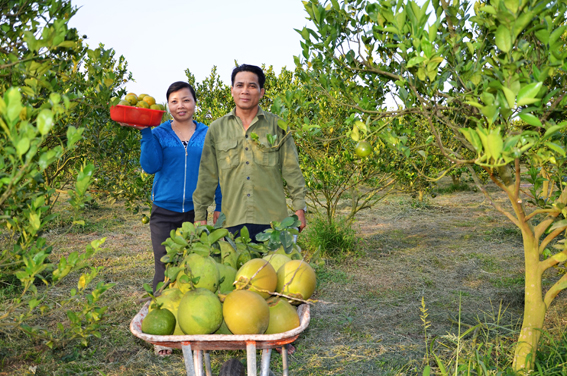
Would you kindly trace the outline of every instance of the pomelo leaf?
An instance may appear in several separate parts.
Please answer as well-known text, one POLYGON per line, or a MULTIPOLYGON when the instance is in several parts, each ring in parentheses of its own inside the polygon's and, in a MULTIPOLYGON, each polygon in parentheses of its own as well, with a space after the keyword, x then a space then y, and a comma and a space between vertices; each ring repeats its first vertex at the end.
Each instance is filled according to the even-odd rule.
POLYGON ((536 82, 527 85, 522 88, 518 93, 517 98, 517 105, 519 106, 527 104, 533 103, 539 99, 534 99, 539 92, 541 88, 542 84, 541 82, 536 82))
POLYGON ((497 30, 495 36, 495 41, 497 46, 501 51, 505 52, 509 52, 512 46, 512 37, 510 31, 506 26, 502 25, 500 25, 497 30))
POLYGON ((541 122, 537 117, 532 114, 528 113, 520 113, 519 116, 523 121, 530 125, 538 127, 542 127, 543 126, 541 122))

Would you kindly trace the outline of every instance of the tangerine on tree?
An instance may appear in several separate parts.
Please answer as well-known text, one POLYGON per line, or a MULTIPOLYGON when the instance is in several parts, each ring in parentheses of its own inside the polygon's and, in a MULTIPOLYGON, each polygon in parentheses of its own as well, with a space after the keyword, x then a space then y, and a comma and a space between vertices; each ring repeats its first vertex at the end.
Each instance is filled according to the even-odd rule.
POLYGON ((367 157, 367 156, 371 154, 372 150, 372 148, 371 144, 367 141, 362 141, 358 142, 355 148, 355 153, 361 158, 367 157))

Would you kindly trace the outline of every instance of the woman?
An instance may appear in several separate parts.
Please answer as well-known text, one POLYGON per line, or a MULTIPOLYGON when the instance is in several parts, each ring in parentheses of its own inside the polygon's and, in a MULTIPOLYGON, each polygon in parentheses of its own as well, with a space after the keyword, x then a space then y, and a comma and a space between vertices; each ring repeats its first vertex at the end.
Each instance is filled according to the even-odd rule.
MULTIPOLYGON (((170 232, 182 226, 182 222, 194 222, 194 210, 192 196, 196 187, 203 144, 208 128, 205 124, 197 122, 193 119, 196 103, 196 96, 193 87, 186 82, 176 82, 171 84, 166 93, 168 108, 173 120, 167 121, 155 128, 142 128, 141 151, 140 162, 143 169, 146 173, 155 174, 152 190, 152 210, 150 220, 151 237, 154 255, 155 271, 153 282, 154 292, 158 283, 164 280, 165 265, 159 260, 166 254, 165 246, 161 244, 170 236, 170 232)), ((213 218, 214 223, 218 218, 221 208, 221 199, 220 186, 217 186, 215 197, 216 208, 213 218)))

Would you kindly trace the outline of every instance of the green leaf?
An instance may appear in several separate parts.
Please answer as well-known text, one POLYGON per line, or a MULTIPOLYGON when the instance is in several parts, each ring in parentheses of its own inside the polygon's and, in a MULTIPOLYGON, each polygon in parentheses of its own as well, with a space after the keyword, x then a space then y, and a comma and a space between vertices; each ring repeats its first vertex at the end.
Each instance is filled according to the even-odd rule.
POLYGON ((214 231, 208 236, 209 242, 210 244, 214 244, 215 243, 222 238, 228 235, 228 230, 223 228, 224 229, 218 229, 214 231))
POLYGON ((459 130, 471 144, 478 153, 482 150, 482 143, 476 131, 472 129, 468 128, 460 128, 459 130))
POLYGON ((285 131, 287 131, 289 127, 287 122, 284 121, 280 119, 277 121, 277 125, 282 129, 285 131))
POLYGON ((545 133, 543 137, 543 139, 545 139, 549 137, 558 131, 566 127, 564 126, 566 125, 558 124, 560 125, 555 125, 548 128, 545 133))
POLYGON ((495 36, 495 42, 497 46, 501 51, 505 52, 509 52, 512 46, 512 37, 510 31, 506 26, 502 25, 500 25, 497 30, 495 36))
POLYGON ((179 272, 184 268, 178 267, 171 267, 167 269, 167 276, 170 280, 175 281, 179 272))
POLYGON ((545 143, 546 146, 562 156, 565 157, 566 153, 564 148, 560 145, 554 143, 548 142, 545 143))
POLYGON ((540 120, 535 116, 529 113, 519 113, 519 117, 525 122, 530 125, 538 127, 542 127, 543 126, 540 120))
POLYGON ((484 6, 480 8, 480 10, 490 14, 496 14, 496 10, 491 6, 484 6))
POLYGON ((491 157, 492 156, 496 161, 499 157, 500 158, 503 146, 503 141, 500 135, 495 133, 490 133, 487 137, 487 142, 491 157))
POLYGON ((539 99, 534 99, 539 92, 542 86, 542 82, 535 82, 537 83, 532 83, 525 86, 520 90, 517 96, 517 105, 520 106, 533 103, 539 99))
POLYGON ((514 108, 515 104, 515 94, 508 88, 503 86, 502 89, 506 98, 508 105, 510 108, 514 108))
POLYGON ((6 114, 9 121, 13 122, 18 119, 22 108, 21 99, 21 94, 17 88, 11 88, 4 94, 4 99, 7 105, 6 114))
POLYGON ((563 228, 567 227, 567 219, 564 219, 554 223, 550 228, 549 230, 550 232, 554 230, 559 228, 563 228))
POLYGON ((513 28, 515 37, 516 37, 520 34, 533 18, 534 17, 533 12, 529 11, 524 13, 523 13, 515 20, 513 28))
POLYGON ((42 135, 46 135, 49 132, 53 125, 53 115, 51 111, 47 109, 42 109, 44 110, 41 110, 37 118, 37 126, 39 131, 42 135))
POLYGON ((406 68, 410 68, 423 62, 426 60, 427 60, 427 58, 422 56, 416 56, 412 58, 411 58, 406 65, 406 68))
POLYGON ((144 283, 143 286, 144 290, 149 293, 152 294, 153 294, 153 290, 151 286, 147 283, 144 283))
POLYGON ((359 134, 359 130, 356 124, 356 122, 353 126, 351 134, 351 138, 356 142, 358 142, 360 138, 359 134))
POLYGON ((24 136, 24 137, 19 140, 16 147, 16 150, 19 156, 21 156, 27 152, 29 150, 30 146, 30 140, 29 138, 24 136))

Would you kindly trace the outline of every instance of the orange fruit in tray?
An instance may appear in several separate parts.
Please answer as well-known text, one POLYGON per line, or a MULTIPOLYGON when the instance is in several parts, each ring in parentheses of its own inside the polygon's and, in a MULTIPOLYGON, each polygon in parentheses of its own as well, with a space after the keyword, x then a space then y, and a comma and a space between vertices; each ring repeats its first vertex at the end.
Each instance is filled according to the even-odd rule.
POLYGON ((138 101, 144 100, 142 99, 147 96, 149 95, 147 94, 139 94, 138 97, 138 101))
POLYGON ((164 106, 160 104, 154 104, 150 106, 150 109, 162 111, 164 111, 164 106))
POLYGON ((154 98, 148 95, 145 95, 142 100, 148 104, 150 106, 154 105, 156 101, 155 100, 154 98))

